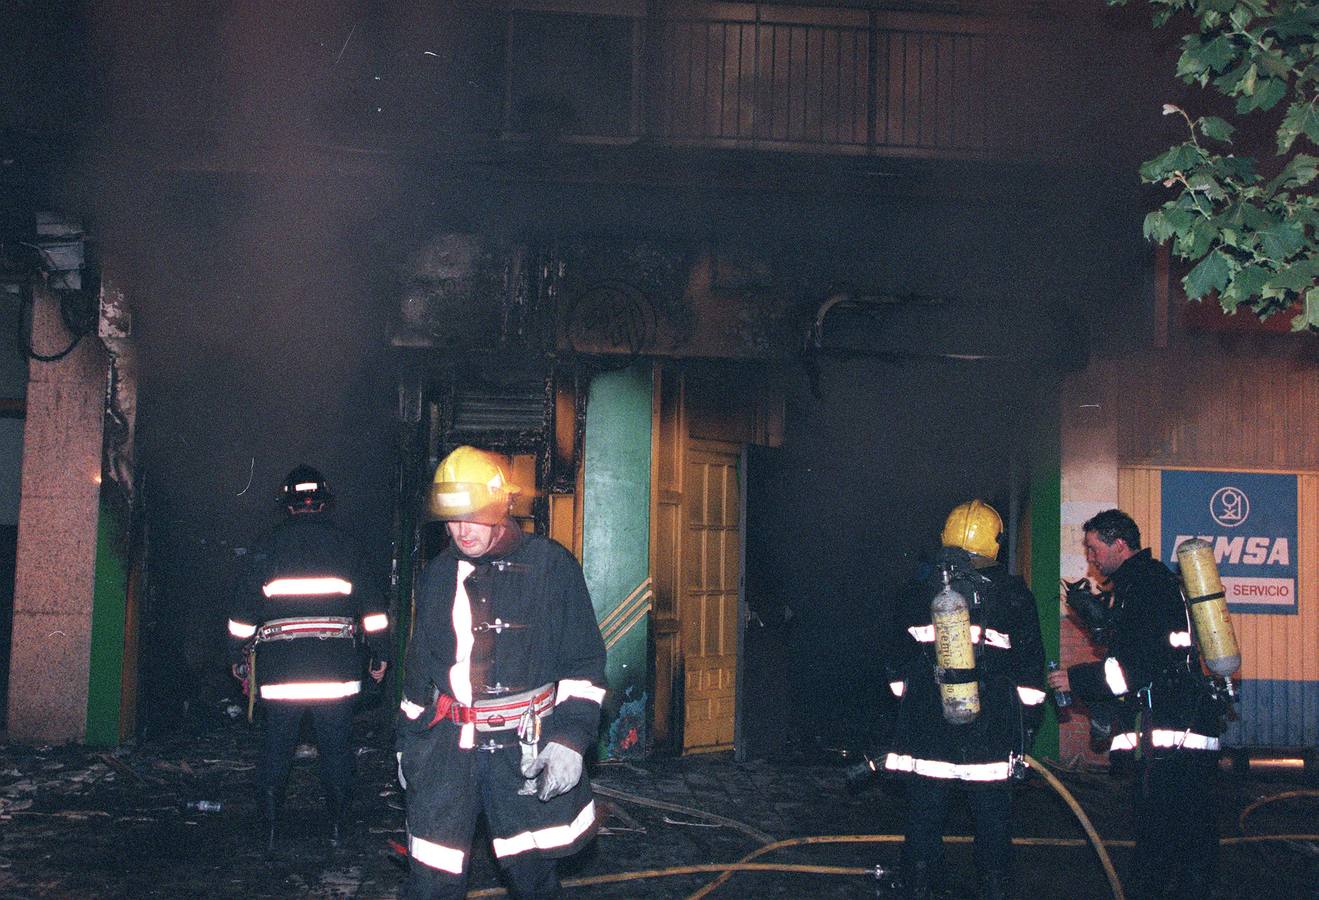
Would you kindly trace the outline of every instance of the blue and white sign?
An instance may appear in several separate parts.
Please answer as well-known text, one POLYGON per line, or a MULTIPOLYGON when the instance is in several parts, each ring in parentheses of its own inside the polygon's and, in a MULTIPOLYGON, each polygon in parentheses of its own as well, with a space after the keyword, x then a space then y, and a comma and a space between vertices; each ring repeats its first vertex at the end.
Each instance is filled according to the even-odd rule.
POLYGON ((1162 560, 1175 567, 1177 545, 1191 537, 1199 537, 1212 545, 1231 611, 1244 613, 1297 614, 1298 481, 1295 475, 1281 474, 1164 470, 1161 474, 1161 506, 1162 560))

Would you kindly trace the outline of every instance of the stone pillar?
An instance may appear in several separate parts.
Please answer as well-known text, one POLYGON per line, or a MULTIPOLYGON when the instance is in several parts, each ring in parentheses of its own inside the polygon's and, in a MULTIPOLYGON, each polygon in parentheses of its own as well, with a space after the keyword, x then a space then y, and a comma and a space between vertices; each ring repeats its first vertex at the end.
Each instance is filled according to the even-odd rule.
MULTIPOLYGON (((101 343, 94 334, 84 337, 68 355, 52 362, 30 360, 22 471, 8 705, 8 733, 14 740, 39 742, 80 741, 86 736, 91 630, 108 361, 101 343)), ((50 355, 64 349, 72 339, 61 321, 58 297, 37 286, 34 290, 31 342, 35 352, 50 355)))

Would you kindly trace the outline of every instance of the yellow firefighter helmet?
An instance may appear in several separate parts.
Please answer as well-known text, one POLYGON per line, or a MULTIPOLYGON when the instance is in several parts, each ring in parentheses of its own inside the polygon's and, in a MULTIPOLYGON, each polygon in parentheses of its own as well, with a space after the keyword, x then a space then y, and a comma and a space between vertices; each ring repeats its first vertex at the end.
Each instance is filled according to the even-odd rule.
POLYGON ((971 553, 990 559, 997 558, 1003 526, 1001 518, 994 508, 978 499, 959 504, 947 517, 942 534, 942 544, 946 547, 959 547, 971 553))
POLYGON ((506 465, 500 456, 468 446, 460 446, 447 455, 436 468, 427 503, 427 512, 431 518, 443 521, 465 521, 488 525, 498 524, 507 516, 513 495, 519 493, 519 488, 508 482, 505 473, 506 465))

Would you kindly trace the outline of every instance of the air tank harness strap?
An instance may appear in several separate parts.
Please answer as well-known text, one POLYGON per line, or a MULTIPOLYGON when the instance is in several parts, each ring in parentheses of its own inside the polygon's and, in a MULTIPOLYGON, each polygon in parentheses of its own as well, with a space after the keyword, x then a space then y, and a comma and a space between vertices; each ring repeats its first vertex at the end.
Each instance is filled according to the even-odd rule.
POLYGON ((1187 603, 1192 606, 1197 604, 1211 601, 1221 599, 1225 597, 1225 591, 1218 591, 1218 592, 1192 597, 1187 596, 1187 603))
POLYGON ((978 678, 977 669, 951 668, 935 668, 936 679, 939 684, 961 684, 975 682, 978 678))
MULTIPOLYGON (((981 663, 989 630, 980 621, 984 603, 981 593, 978 589, 973 588, 969 600, 969 616, 973 626, 972 637, 972 649, 977 668, 981 663)), ((975 573, 980 579, 985 577, 979 573, 975 573)))

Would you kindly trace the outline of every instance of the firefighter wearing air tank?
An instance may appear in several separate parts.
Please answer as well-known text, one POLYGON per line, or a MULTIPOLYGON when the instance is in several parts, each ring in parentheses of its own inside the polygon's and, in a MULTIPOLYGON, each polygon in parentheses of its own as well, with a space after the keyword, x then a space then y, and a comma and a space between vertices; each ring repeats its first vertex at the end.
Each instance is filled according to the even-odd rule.
POLYGON ((1139 528, 1129 515, 1113 508, 1099 513, 1083 524, 1085 556, 1094 572, 1111 583, 1112 599, 1102 661, 1082 664, 1048 675, 1051 686, 1072 690, 1076 699, 1102 708, 1116 706, 1119 711, 1110 750, 1132 754, 1136 762, 1133 824, 1137 843, 1125 882, 1130 897, 1211 897, 1218 840, 1213 795, 1223 716, 1230 697, 1230 683, 1205 675, 1200 646, 1215 675, 1228 675, 1241 664, 1212 553, 1203 541, 1185 542, 1178 552, 1191 609, 1187 607, 1177 576, 1142 547, 1139 528))
POLYGON ((943 879, 943 827, 953 786, 964 787, 975 815, 974 859, 982 898, 1009 897, 1012 878, 1011 837, 1011 778, 1020 771, 1042 711, 1045 664, 1035 600, 1024 583, 997 562, 1002 532, 1002 520, 994 509, 977 499, 955 507, 947 518, 942 537, 943 548, 924 584, 900 601, 890 660, 890 688, 901 701, 892 746, 884 761, 885 770, 907 776, 909 818, 902 853, 898 894, 910 898, 927 898, 943 879))
POLYGON ((583 776, 583 755, 594 748, 605 689, 605 650, 581 568, 569 551, 552 540, 522 531, 509 512, 517 487, 508 482, 503 459, 470 447, 458 447, 438 465, 429 497, 429 515, 445 523, 452 543, 426 566, 417 588, 413 631, 407 652, 398 739, 399 777, 405 788, 410 873, 403 897, 432 899, 465 897, 474 827, 483 813, 495 858, 506 874, 515 897, 559 897, 556 860, 581 848, 594 833, 596 813, 589 779, 583 776))
POLYGON ((354 763, 349 733, 354 709, 366 673, 378 683, 383 677, 388 660, 388 620, 382 595, 363 574, 355 540, 328 518, 333 495, 321 472, 303 464, 289 474, 277 498, 286 518, 255 541, 246 554, 228 627, 231 663, 236 677, 247 679, 249 693, 262 701, 264 717, 263 749, 258 771, 264 841, 273 850, 293 753, 304 716, 310 716, 316 738, 320 776, 325 792, 331 842, 338 844, 349 822, 354 763), (364 665, 364 647, 369 648, 370 664, 364 665))

